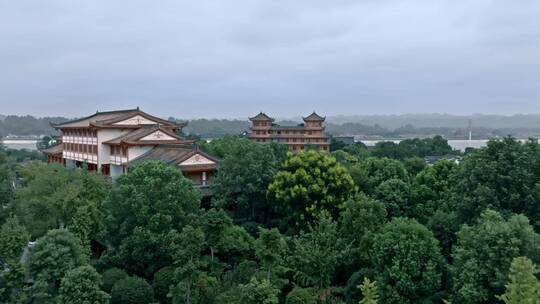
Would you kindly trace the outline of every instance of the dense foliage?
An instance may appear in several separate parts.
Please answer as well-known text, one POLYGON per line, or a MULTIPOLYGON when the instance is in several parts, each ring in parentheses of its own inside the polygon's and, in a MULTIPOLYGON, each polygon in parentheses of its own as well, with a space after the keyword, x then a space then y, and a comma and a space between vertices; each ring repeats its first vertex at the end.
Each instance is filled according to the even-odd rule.
POLYGON ((537 266, 540 262, 540 145, 534 141, 521 143, 511 138, 490 142, 488 147, 467 153, 460 162, 443 160, 427 165, 423 156, 453 153, 442 138, 406 141, 402 144, 384 144, 370 150, 362 145, 335 145, 332 154, 308 151, 290 155, 281 144, 260 145, 239 137, 227 137, 200 145, 202 149, 222 160, 219 173, 212 181, 213 199, 201 205, 201 192, 175 168, 159 162, 147 162, 134 167, 113 183, 96 174, 35 161, 28 163, 0 149, 0 303, 107 303, 230 304, 451 303, 539 303, 537 266))

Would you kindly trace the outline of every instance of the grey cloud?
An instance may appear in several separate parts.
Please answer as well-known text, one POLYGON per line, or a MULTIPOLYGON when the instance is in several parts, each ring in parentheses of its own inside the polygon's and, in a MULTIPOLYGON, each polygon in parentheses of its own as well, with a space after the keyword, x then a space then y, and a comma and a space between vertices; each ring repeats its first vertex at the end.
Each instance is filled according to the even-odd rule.
POLYGON ((475 0, 467 1, 433 0, 330 1, 316 0, 272 1, 268 0, 196 1, 135 1, 0 0, 0 113, 79 116, 95 110, 139 106, 163 116, 203 117, 245 117, 262 109, 279 116, 297 116, 315 109, 329 115, 410 112, 491 113, 540 112, 540 20, 540 1, 475 0))

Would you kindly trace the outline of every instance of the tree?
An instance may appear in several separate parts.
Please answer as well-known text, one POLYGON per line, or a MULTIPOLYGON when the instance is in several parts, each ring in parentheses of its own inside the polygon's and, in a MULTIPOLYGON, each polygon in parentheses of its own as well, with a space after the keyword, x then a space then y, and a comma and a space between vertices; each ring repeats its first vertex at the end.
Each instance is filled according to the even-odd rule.
POLYGON ((113 287, 111 293, 111 304, 148 304, 153 303, 154 299, 154 293, 152 287, 143 279, 139 277, 128 277, 117 282, 113 287))
POLYGON ((206 241, 210 248, 211 252, 211 262, 214 263, 214 255, 220 241, 223 236, 223 234, 228 227, 232 226, 232 221, 230 217, 222 210, 210 209, 203 214, 203 227, 206 238, 206 241))
POLYGON ((261 263, 267 274, 266 278, 270 280, 275 269, 279 265, 283 262, 283 256, 285 252, 286 244, 284 239, 277 229, 266 229, 260 228, 259 234, 259 238, 255 242, 256 255, 261 263))
POLYGON ((255 241, 253 238, 243 227, 234 225, 225 228, 217 246, 221 261, 226 262, 233 265, 241 262, 245 260, 251 260, 254 256, 255 241))
POLYGON ((101 287, 105 292, 110 293, 115 283, 120 280, 124 279, 129 276, 128 275, 125 271, 118 268, 110 268, 103 272, 102 277, 102 285, 101 287))
POLYGON ((174 264, 176 268, 174 281, 176 284, 171 291, 173 304, 194 304, 198 303, 205 298, 209 288, 216 283, 216 279, 210 276, 203 270, 202 252, 206 249, 205 236, 202 229, 190 226, 186 226, 180 234, 175 234, 171 243, 172 251, 174 254, 174 264))
POLYGON ((403 140, 399 143, 389 142, 381 142, 377 143, 372 153, 372 155, 379 157, 386 157, 400 160, 412 157, 439 156, 455 154, 451 147, 445 139, 438 135, 434 137, 422 139, 416 138, 403 140))
POLYGON ((531 260, 525 257, 518 257, 513 259, 509 273, 509 282, 506 286, 506 292, 502 295, 496 297, 506 304, 515 304, 540 303, 540 283, 538 279, 535 275, 538 272, 535 265, 533 264, 531 260))
POLYGON ((128 272, 145 278, 150 279, 155 272, 164 267, 171 264, 173 260, 172 257, 173 253, 168 245, 169 243, 169 234, 152 232, 145 228, 137 227, 130 236, 123 240, 120 246, 111 250, 111 256, 106 256, 112 260, 110 264, 124 269, 128 272))
POLYGON ((453 292, 452 302, 457 303, 491 303, 496 302, 495 295, 504 293, 504 285, 507 280, 509 268, 513 259, 520 256, 527 257, 534 261, 540 261, 540 236, 536 234, 524 215, 515 215, 506 220, 497 212, 492 210, 484 211, 475 226, 464 225, 458 233, 457 243, 452 254, 453 260, 452 272, 453 292))
POLYGON ((245 139, 236 139, 238 140, 228 142, 229 148, 220 148, 226 151, 220 164, 220 169, 212 184, 213 194, 214 192, 213 203, 215 205, 233 211, 235 218, 242 219, 256 220, 260 222, 265 222, 269 219, 263 217, 268 215, 271 210, 266 198, 266 190, 279 166, 281 159, 275 153, 271 146, 258 144, 245 139))
POLYGON ((378 201, 370 198, 363 194, 359 194, 354 198, 348 201, 343 209, 339 223, 340 225, 340 236, 354 244, 358 245, 366 233, 374 232, 381 228, 386 223, 387 213, 384 205, 378 201))
POLYGON ((240 285, 241 295, 241 303, 246 304, 278 304, 278 298, 279 290, 271 284, 269 280, 264 279, 262 280, 258 280, 253 277, 249 283, 240 285))
POLYGON ((71 233, 64 229, 59 229, 55 230, 51 230, 44 236, 38 240, 32 249, 28 262, 28 269, 29 275, 33 278, 36 283, 32 289, 33 298, 44 300, 55 297, 59 289, 61 280, 68 271, 87 264, 87 262, 80 246, 78 239, 71 233))
POLYGON ((347 168, 359 162, 359 159, 349 153, 342 150, 333 151, 331 155, 335 158, 337 162, 347 168))
POLYGON ((29 166, 20 170, 26 185, 17 191, 17 198, 15 202, 16 213, 34 238, 42 236, 50 229, 69 227, 78 208, 86 207, 90 213, 88 220, 90 224, 89 238, 94 239, 101 230, 102 212, 102 202, 108 191, 109 185, 101 175, 79 170, 70 170, 58 165, 34 162, 29 166))
MULTIPOLYGON (((23 265, 19 261, 11 260, 0 263, 0 303, 17 303, 25 297, 26 297, 25 283, 26 277, 26 273, 23 265)), ((24 301, 20 302, 24 304, 24 301)))
POLYGON ((172 302, 172 299, 168 295, 171 287, 175 279, 175 268, 172 266, 166 266, 155 273, 153 278, 152 285, 155 295, 157 301, 162 304, 167 304, 172 302))
POLYGON ((114 246, 118 246, 122 240, 130 236, 137 227, 144 228, 150 232, 159 234, 174 229, 179 230, 188 223, 190 214, 197 213, 199 209, 201 195, 199 191, 193 187, 192 183, 184 177, 178 169, 158 161, 149 161, 134 167, 126 174, 118 178, 114 187, 104 203, 107 211, 106 223, 108 238, 114 246))
POLYGON ((16 216, 14 216, 7 219, 7 220, 2 226, 0 230, 0 267, 3 262, 11 260, 19 260, 22 254, 24 249, 28 244, 30 237, 24 226, 21 224, 16 216))
POLYGON ((313 220, 318 215, 327 212, 335 217, 339 214, 339 210, 345 202, 355 194, 356 190, 353 180, 345 168, 337 163, 336 159, 323 153, 315 151, 305 151, 296 155, 290 154, 280 171, 274 177, 268 189, 268 195, 282 207, 283 213, 290 217, 295 225, 313 220))
POLYGON ((299 236, 292 238, 291 253, 288 259, 288 266, 295 271, 294 278, 297 284, 304 287, 313 286, 322 289, 329 287, 335 274, 335 271, 340 263, 345 260, 348 254, 349 247, 343 243, 339 236, 337 224, 329 218, 322 216, 312 228, 311 224, 308 232, 301 232, 299 236))
POLYGON ((358 287, 361 289, 363 295, 363 299, 358 303, 362 304, 376 304, 378 303, 378 299, 379 297, 377 291, 376 282, 371 282, 368 278, 364 278, 363 284, 358 287))
POLYGON ((382 158, 380 159, 371 157, 351 167, 349 171, 354 180, 354 181, 361 191, 367 194, 374 194, 377 187, 385 181, 392 179, 398 179, 404 181, 408 181, 408 174, 403 164, 399 161, 387 158, 382 158))
POLYGON ((317 298, 315 294, 314 294, 312 290, 305 288, 296 287, 288 293, 286 299, 285 304, 317 304, 317 298))
POLYGON ((90 243, 90 236, 92 228, 91 212, 87 206, 80 206, 75 212, 73 216, 71 225, 68 228, 79 240, 81 247, 86 254, 90 256, 91 252, 90 243))
POLYGON ((0 147, 0 212, 0 225, 4 222, 8 208, 14 196, 14 192, 12 184, 12 174, 10 168, 9 160, 6 154, 5 154, 0 147))
MULTIPOLYGON (((376 200, 370 198, 363 194, 359 194, 354 198, 348 201, 345 205, 338 222, 340 239, 350 245, 350 255, 351 261, 345 261, 347 266, 341 272, 345 275, 351 275, 352 272, 358 269, 366 269, 370 267, 369 254, 369 250, 373 245, 373 240, 375 235, 384 225, 387 221, 387 213, 384 204, 376 200)), ((355 293, 358 284, 352 286, 355 293)))
POLYGON ((510 212, 527 216, 536 230, 540 232, 540 182, 540 146, 537 141, 531 140, 523 144, 514 138, 506 138, 502 140, 491 140, 486 147, 478 150, 466 156, 457 175, 455 207, 461 222, 473 223, 484 210, 489 208, 504 213, 510 212))
POLYGON ((196 219, 199 213, 201 194, 182 174, 178 169, 158 161, 150 161, 134 167, 126 174, 118 178, 112 190, 104 203, 106 214, 106 238, 113 247, 109 255, 113 265, 118 266, 130 272, 150 279, 156 271, 172 263, 172 256, 168 244, 167 237, 170 231, 180 231, 183 227, 196 219))
POLYGON ((413 178, 419 173, 426 168, 426 163, 424 159, 416 156, 417 157, 414 157, 406 158, 403 162, 406 170, 409 174, 411 178, 413 178))
POLYGON ((375 198, 384 204, 390 218, 394 217, 407 216, 412 217, 413 213, 411 203, 411 192, 410 185, 402 180, 398 179, 390 179, 383 182, 376 187, 375 192, 375 198))
POLYGON ((24 287, 25 273, 23 266, 20 262, 24 248, 28 247, 28 242, 30 237, 24 226, 22 226, 16 217, 12 216, 7 219, 0 229, 0 303, 8 303, 15 302, 16 297, 21 293, 24 287))
POLYGON ((375 278, 378 284, 378 288, 382 303, 419 303, 434 297, 441 287, 442 276, 444 269, 443 259, 437 241, 429 230, 415 220, 400 218, 396 218, 384 226, 375 238, 372 254, 372 261, 374 268, 375 278))
POLYGON ((411 198, 414 203, 413 209, 410 216, 417 218, 423 224, 427 223, 436 211, 449 212, 450 208, 449 204, 453 194, 453 188, 456 183, 455 176, 458 170, 458 165, 451 161, 443 160, 437 162, 432 166, 428 166, 416 175, 412 182, 411 189, 411 198))
POLYGON ((82 266, 68 271, 61 281, 58 299, 59 304, 84 303, 101 304, 99 303, 108 304, 109 302, 110 296, 99 288, 101 277, 92 266, 82 266))

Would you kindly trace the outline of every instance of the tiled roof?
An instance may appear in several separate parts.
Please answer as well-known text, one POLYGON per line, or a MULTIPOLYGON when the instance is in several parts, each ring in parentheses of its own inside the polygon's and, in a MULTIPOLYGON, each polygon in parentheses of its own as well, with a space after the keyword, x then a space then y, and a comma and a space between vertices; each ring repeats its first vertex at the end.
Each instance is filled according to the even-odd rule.
POLYGON ((119 122, 128 119, 137 115, 140 115, 148 119, 164 125, 174 126, 179 128, 185 126, 182 124, 176 124, 172 122, 150 115, 142 111, 138 109, 131 109, 114 111, 100 112, 96 112, 95 114, 85 117, 60 123, 51 123, 52 126, 59 129, 66 128, 86 128, 92 126, 110 126, 117 122, 119 122))
POLYGON ((324 121, 325 119, 325 117, 322 117, 315 112, 314 112, 308 116, 303 118, 304 121, 324 121))
MULTIPOLYGON (((145 161, 154 160, 159 160, 169 164, 178 166, 183 162, 188 159, 192 156, 196 154, 200 154, 209 159, 216 162, 216 167, 219 162, 219 160, 199 150, 193 145, 189 145, 161 145, 157 146, 146 153, 131 161, 130 161, 129 165, 135 165, 141 163, 145 161)), ((201 165, 204 166, 209 166, 207 165, 201 165)))
POLYGON ((266 113, 261 112, 260 113, 253 117, 249 118, 249 120, 253 121, 257 120, 258 121, 274 121, 274 119, 265 114, 266 113))
POLYGON ((105 144, 119 144, 123 143, 132 144, 138 143, 142 144, 146 142, 140 142, 139 140, 144 137, 149 135, 157 131, 160 131, 176 139, 174 140, 170 140, 156 141, 156 142, 165 144, 168 143, 182 143, 186 142, 184 140, 169 129, 164 128, 159 125, 145 125, 137 129, 126 134, 120 136, 116 138, 103 142, 105 144))
POLYGON ((61 143, 54 146, 50 147, 46 149, 41 150, 42 153, 49 154, 61 154, 63 151, 63 144, 61 143))

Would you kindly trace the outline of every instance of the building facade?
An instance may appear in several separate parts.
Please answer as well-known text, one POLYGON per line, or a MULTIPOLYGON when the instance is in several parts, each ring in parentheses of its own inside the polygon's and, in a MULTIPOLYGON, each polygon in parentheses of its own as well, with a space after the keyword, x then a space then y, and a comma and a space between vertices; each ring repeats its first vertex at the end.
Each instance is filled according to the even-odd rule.
POLYGON ((104 112, 99 112, 87 117, 52 125, 61 132, 60 144, 43 151, 47 156, 49 163, 60 163, 68 167, 82 167, 83 165, 92 171, 98 171, 114 179, 127 171, 129 167, 144 160, 159 160, 174 165, 197 185, 206 186, 218 167, 219 161, 199 150, 193 141, 188 141, 177 135, 177 131, 181 129, 184 125, 161 119, 144 112, 138 109, 104 112), (166 150, 168 153, 160 153, 166 150))
POLYGON ((325 128, 323 124, 325 119, 314 112, 310 115, 303 118, 304 123, 294 126, 281 126, 274 123, 274 119, 262 112, 257 115, 248 119, 252 122, 249 138, 253 141, 260 143, 269 143, 274 142, 288 145, 289 149, 294 152, 299 152, 311 146, 323 151, 329 151, 330 143, 330 138, 324 133, 325 128))

